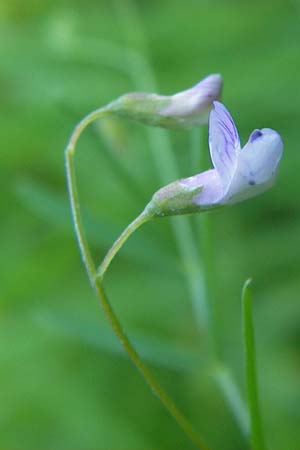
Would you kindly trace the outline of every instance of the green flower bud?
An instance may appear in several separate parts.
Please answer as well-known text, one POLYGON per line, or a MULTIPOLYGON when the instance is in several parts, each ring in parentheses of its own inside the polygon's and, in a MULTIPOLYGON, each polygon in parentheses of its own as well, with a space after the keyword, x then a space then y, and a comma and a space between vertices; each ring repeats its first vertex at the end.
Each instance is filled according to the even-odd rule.
POLYGON ((222 77, 217 74, 208 76, 191 88, 171 96, 143 93, 129 93, 122 96, 118 99, 110 104, 110 110, 117 115, 149 125, 159 127, 176 129, 189 128, 205 124, 208 122, 209 113, 213 105, 213 101, 220 97, 222 88, 222 77))

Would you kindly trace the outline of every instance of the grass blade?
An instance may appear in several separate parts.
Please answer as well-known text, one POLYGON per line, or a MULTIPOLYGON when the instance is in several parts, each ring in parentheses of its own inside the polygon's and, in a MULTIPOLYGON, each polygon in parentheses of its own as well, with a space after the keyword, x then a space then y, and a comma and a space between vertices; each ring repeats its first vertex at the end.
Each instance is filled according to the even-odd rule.
MULTIPOLYGON (((121 357, 127 357, 119 343, 108 327, 104 323, 100 328, 98 323, 80 321, 77 318, 67 317, 63 315, 52 314, 46 310, 34 312, 33 317, 37 324, 45 329, 63 336, 76 339, 80 342, 88 345, 93 348, 121 357)), ((196 350, 190 349, 184 347, 178 348, 178 346, 174 347, 169 341, 133 331, 133 341, 139 351, 147 362, 155 366, 160 367, 178 372, 188 372, 194 370, 199 366, 199 359, 196 350)))
POLYGON ((242 307, 244 343, 245 359, 246 380, 248 403, 250 418, 251 440, 253 450, 266 450, 258 395, 257 379, 256 358, 255 343, 252 313, 252 308, 251 281, 249 278, 244 285, 242 293, 242 307))
POLYGON ((223 396, 244 437, 248 438, 249 432, 249 423, 248 412, 245 405, 244 401, 242 398, 237 385, 234 380, 232 374, 228 368, 219 364, 215 368, 213 373, 214 377, 223 396))

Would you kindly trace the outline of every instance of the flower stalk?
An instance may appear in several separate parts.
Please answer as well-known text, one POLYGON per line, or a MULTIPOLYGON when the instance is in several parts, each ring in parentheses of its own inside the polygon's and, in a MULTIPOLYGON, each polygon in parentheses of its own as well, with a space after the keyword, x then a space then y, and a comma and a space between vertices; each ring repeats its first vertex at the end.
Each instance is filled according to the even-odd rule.
POLYGON ((105 256, 102 262, 98 268, 96 272, 96 278, 103 279, 104 275, 108 268, 112 260, 117 253, 127 240, 140 226, 148 221, 153 217, 149 214, 146 209, 135 219, 128 226, 114 243, 105 256))
MULTIPOLYGON (((190 423, 177 407, 169 396, 157 381, 153 374, 144 363, 140 357, 124 331, 105 293, 102 283, 102 277, 97 276, 97 272, 95 264, 92 257, 81 219, 79 199, 76 184, 74 160, 74 155, 77 141, 83 131, 92 121, 100 118, 109 113, 109 109, 105 108, 101 108, 93 112, 84 118, 76 127, 70 139, 65 151, 65 155, 67 180, 71 209, 75 231, 82 258, 91 284, 94 289, 99 300, 103 311, 113 331, 131 360, 153 392, 188 437, 199 450, 208 450, 202 439, 194 430, 190 423)), ((142 213, 125 231, 111 251, 110 255, 105 262, 107 268, 114 255, 129 236, 143 223, 149 219, 147 213, 142 213)))

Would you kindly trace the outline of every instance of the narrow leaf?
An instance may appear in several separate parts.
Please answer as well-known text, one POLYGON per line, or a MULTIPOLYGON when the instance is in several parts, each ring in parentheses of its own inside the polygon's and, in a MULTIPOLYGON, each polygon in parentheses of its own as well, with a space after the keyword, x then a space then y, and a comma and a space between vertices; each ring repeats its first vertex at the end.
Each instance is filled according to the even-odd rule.
POLYGON ((250 416, 251 440, 253 450, 266 450, 258 395, 256 360, 256 356, 254 332, 252 314, 252 298, 250 285, 252 280, 248 279, 244 285, 242 293, 242 300, 243 312, 242 310, 243 322, 244 345, 245 359, 246 385, 247 389, 248 404, 250 416))
MULTIPOLYGON (((75 318, 68 318, 64 316, 52 314, 47 311, 38 311, 33 316, 37 323, 44 328, 63 336, 76 339, 92 347, 120 357, 127 357, 118 341, 109 329, 104 324, 100 327, 98 323, 89 323, 81 321, 75 318)), ((196 368, 199 363, 198 359, 197 352, 185 347, 180 348, 172 346, 172 344, 166 340, 162 340, 152 336, 142 334, 137 331, 132 333, 134 344, 145 360, 156 366, 179 372, 187 372, 196 368)))

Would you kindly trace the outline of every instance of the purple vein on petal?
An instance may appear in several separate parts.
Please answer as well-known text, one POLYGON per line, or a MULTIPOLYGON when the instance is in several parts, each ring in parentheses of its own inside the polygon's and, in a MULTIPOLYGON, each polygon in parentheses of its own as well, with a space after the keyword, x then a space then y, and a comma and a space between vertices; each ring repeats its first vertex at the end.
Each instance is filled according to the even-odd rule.
POLYGON ((229 113, 223 105, 219 102, 214 102, 214 108, 211 112, 209 126, 209 141, 212 160, 213 164, 220 174, 224 188, 227 186, 231 179, 235 170, 237 161, 237 155, 240 148, 240 143, 237 131, 233 121, 229 113))

